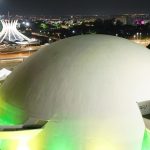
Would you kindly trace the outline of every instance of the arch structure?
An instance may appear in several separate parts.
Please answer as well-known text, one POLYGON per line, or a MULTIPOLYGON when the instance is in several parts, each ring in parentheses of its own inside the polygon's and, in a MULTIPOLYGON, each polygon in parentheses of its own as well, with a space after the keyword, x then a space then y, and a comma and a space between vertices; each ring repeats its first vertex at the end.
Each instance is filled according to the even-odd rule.
POLYGON ((16 42, 14 43, 20 42, 27 41, 25 42, 29 42, 32 40, 21 33, 17 30, 17 26, 18 20, 1 20, 2 25, 3 27, 1 32, 0 33, 0 43, 4 42, 2 41, 16 42))

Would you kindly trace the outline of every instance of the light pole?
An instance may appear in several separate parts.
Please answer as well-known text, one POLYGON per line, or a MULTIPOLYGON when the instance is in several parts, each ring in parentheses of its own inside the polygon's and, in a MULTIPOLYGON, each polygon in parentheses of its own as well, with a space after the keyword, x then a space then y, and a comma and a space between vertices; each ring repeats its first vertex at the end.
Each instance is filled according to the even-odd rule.
POLYGON ((139 33, 137 31, 136 36, 137 34, 137 41, 138 39, 139 33))
POLYGON ((134 40, 136 39, 136 35, 133 36, 134 40))
POLYGON ((142 37, 142 35, 141 31, 139 34, 140 36, 140 41, 142 37))

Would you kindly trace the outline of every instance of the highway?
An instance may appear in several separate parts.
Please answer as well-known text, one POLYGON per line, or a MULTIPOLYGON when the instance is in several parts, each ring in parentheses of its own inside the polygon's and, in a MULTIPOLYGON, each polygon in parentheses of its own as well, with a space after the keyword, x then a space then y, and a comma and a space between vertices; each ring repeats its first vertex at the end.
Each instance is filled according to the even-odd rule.
POLYGON ((24 61, 24 60, 38 50, 33 50, 31 51, 23 51, 11 52, 7 52, 3 53, 5 52, 0 53, 0 69, 5 68, 12 70, 20 63, 24 61))
POLYGON ((38 50, 33 50, 31 51, 22 51, 12 52, 0 53, 0 60, 12 59, 23 58, 29 57, 31 55, 38 50))

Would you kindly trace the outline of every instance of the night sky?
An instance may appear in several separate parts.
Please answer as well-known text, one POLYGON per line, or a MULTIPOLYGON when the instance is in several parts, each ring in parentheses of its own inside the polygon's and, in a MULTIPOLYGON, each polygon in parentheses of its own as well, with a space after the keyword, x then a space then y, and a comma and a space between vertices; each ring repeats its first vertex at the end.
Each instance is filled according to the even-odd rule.
POLYGON ((4 13, 6 14, 9 10, 11 14, 30 15, 75 15, 79 14, 84 15, 103 14, 105 15, 108 14, 133 13, 150 13, 150 0, 73 0, 25 0, 0 0, 0 14, 4 13))

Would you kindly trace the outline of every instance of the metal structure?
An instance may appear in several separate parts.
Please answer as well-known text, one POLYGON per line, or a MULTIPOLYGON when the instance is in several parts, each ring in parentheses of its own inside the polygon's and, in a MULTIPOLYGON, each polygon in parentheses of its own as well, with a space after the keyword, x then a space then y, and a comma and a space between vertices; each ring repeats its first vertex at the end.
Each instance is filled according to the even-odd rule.
POLYGON ((3 28, 1 32, 0 33, 0 43, 4 42, 2 41, 17 42, 22 42, 24 41, 29 42, 32 40, 21 33, 17 30, 17 24, 18 20, 1 20, 1 21, 3 28))

